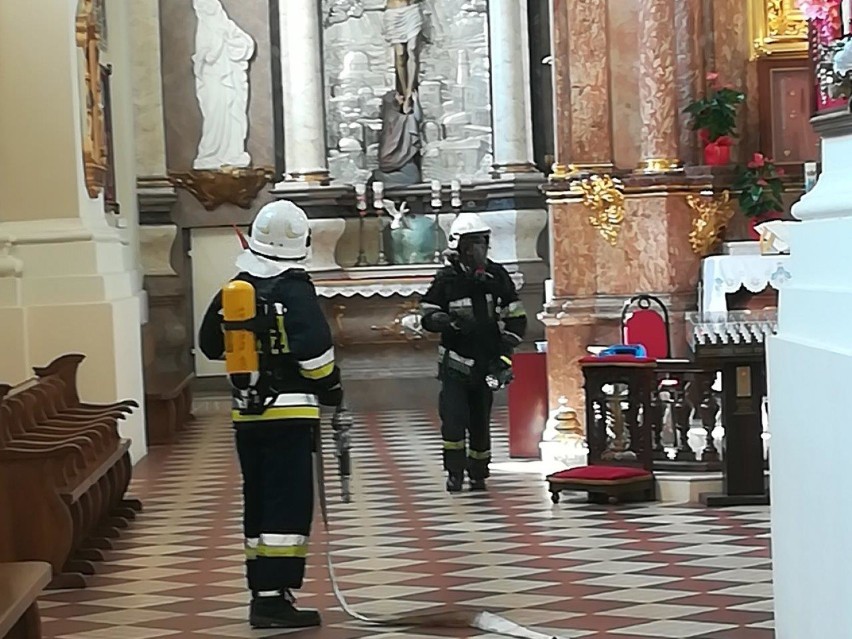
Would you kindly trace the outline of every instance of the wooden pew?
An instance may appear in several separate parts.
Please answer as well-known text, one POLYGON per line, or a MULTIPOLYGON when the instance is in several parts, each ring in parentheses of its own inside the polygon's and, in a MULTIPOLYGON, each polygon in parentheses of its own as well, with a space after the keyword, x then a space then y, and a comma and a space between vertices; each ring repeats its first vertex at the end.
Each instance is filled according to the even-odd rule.
POLYGON ((45 368, 36 369, 36 377, 15 387, 0 385, 0 512, 11 513, 10 525, 0 524, 0 556, 0 560, 41 560, 52 564, 53 578, 50 588, 85 587, 87 576, 95 573, 95 562, 104 560, 103 551, 112 548, 111 539, 117 537, 141 508, 140 501, 124 499, 133 472, 128 450, 131 442, 119 436, 118 422, 138 405, 132 400, 104 405, 87 404, 80 401, 76 387, 76 372, 83 356, 62 356, 45 368))
POLYGON ((192 419, 191 408, 192 400, 191 383, 194 378, 194 372, 184 373, 176 372, 152 376, 145 382, 146 426, 147 441, 150 446, 170 444, 174 442, 179 431, 192 419))
POLYGON ((0 563, 0 639, 42 639, 41 624, 37 600, 42 591, 48 584, 51 578, 50 565, 42 562, 18 562, 16 563, 0 563))

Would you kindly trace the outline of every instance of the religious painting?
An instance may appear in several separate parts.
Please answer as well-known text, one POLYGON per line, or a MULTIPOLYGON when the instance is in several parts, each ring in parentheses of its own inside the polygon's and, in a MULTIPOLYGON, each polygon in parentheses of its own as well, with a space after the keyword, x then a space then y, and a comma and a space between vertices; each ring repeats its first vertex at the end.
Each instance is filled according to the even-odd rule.
POLYGON ((472 180, 489 179, 492 162, 487 1, 483 0, 325 0, 323 7, 324 56, 330 172, 336 180, 360 184, 375 179, 389 185, 404 185, 431 181, 472 180))

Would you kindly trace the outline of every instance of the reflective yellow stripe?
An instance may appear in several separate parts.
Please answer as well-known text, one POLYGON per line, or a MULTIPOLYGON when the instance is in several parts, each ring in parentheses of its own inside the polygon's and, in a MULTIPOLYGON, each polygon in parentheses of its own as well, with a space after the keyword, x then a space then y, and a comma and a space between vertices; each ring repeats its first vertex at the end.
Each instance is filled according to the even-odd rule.
POLYGON ((301 375, 306 378, 313 380, 320 380, 332 374, 336 363, 332 362, 318 368, 310 370, 306 369, 301 369, 301 375))
POLYGON ((246 547, 245 554, 247 559, 257 559, 258 557, 277 558, 306 558, 308 549, 307 545, 289 546, 279 547, 260 544, 254 548, 246 547))
POLYGON ((481 451, 483 452, 471 450, 468 453, 468 457, 475 460, 485 460, 490 459, 491 455, 491 451, 481 451))
POLYGON ((444 450, 465 450, 465 441, 459 441, 455 442, 443 440, 443 446, 444 450))
POLYGON ((301 375, 307 379, 316 380, 322 379, 332 374, 335 364, 335 355, 333 346, 319 356, 311 359, 300 362, 301 375))
POLYGON ((242 414, 237 410, 232 410, 232 420, 235 422, 251 422, 294 419, 320 419, 320 409, 315 406, 292 406, 290 407, 271 407, 259 415, 248 415, 242 414))

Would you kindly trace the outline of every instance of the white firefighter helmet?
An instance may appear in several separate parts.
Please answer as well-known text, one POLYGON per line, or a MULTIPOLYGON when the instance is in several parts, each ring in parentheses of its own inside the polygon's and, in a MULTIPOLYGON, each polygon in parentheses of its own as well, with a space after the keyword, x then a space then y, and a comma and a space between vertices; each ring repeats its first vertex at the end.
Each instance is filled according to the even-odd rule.
POLYGON ((457 250, 459 245, 459 240, 465 235, 485 234, 490 236, 491 230, 478 214, 474 213, 460 213, 451 225, 448 241, 448 248, 452 250, 457 250))
POLYGON ((289 201, 276 201, 266 205, 259 211, 252 224, 247 242, 248 248, 237 258, 236 265, 240 270, 262 278, 274 277, 294 268, 302 268, 309 255, 310 239, 310 225, 306 214, 301 208, 289 201))
POLYGON ((249 249, 262 257, 273 260, 290 261, 303 260, 307 258, 310 244, 310 226, 307 216, 303 210, 290 201, 277 201, 265 205, 259 212, 253 221, 248 241, 249 249))

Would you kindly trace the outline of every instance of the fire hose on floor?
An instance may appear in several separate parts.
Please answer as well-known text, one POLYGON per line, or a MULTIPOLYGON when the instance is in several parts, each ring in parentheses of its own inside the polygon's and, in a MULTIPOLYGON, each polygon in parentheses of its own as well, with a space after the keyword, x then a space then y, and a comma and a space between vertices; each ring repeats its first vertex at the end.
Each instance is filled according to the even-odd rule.
MULTIPOLYGON (((339 586, 333 564, 322 446, 322 436, 317 434, 317 452, 316 475, 321 514, 325 532, 325 557, 330 581, 334 595, 346 615, 365 624, 389 627, 451 628, 472 628, 485 632, 523 639, 560 639, 554 636, 540 633, 515 623, 499 615, 485 611, 466 610, 459 607, 447 606, 438 611, 426 614, 374 616, 362 615, 348 604, 339 586)), ((332 421, 333 434, 341 481, 341 496, 344 503, 351 502, 350 482, 351 474, 351 434, 352 420, 345 406, 341 404, 335 411, 332 421)))

